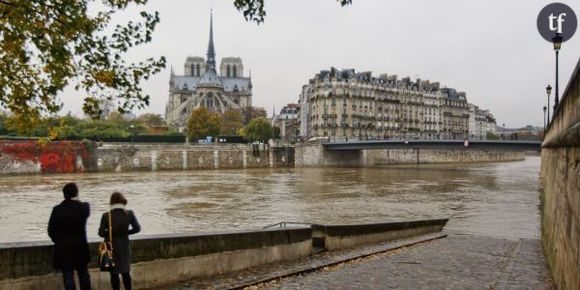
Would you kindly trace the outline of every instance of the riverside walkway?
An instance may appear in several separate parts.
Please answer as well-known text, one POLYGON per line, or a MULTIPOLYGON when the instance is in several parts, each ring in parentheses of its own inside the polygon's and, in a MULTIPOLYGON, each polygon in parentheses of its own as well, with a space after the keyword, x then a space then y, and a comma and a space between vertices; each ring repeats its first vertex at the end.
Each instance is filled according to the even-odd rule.
POLYGON ((509 240, 485 236, 448 234, 447 238, 442 235, 427 237, 425 242, 419 242, 417 238, 408 240, 391 242, 334 252, 328 252, 288 263, 263 266, 240 272, 187 282, 176 286, 171 289, 553 289, 541 248, 540 241, 535 239, 509 240))

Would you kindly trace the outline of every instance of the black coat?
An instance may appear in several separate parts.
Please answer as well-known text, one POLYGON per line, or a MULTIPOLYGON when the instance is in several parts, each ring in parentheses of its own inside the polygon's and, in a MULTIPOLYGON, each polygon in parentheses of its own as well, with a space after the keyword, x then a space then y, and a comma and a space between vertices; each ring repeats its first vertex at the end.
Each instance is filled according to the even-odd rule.
MULTIPOLYGON (((114 272, 119 273, 126 273, 130 272, 131 258, 131 250, 129 240, 129 235, 140 232, 141 228, 132 210, 116 209, 112 209, 112 233, 113 239, 112 243, 113 247, 113 256, 115 264, 115 268, 114 272), (130 225, 132 229, 128 229, 130 225)), ((107 242, 109 239, 109 217, 107 212, 102 215, 99 231, 99 236, 104 237, 107 242)))
POLYGON ((54 243, 53 252, 53 264, 56 269, 72 269, 81 266, 85 266, 89 263, 90 259, 89 249, 86 236, 86 223, 90 213, 90 208, 89 203, 71 200, 65 200, 53 208, 50 217, 48 227, 48 234, 54 243))

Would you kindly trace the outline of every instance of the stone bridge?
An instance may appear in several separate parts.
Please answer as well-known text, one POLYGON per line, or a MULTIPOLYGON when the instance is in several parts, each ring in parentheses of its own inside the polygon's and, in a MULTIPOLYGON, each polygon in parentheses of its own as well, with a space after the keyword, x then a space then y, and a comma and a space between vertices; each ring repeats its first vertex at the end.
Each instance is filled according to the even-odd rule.
POLYGON ((332 142, 300 145, 295 148, 295 167, 304 167, 336 166, 353 167, 378 166, 396 164, 452 163, 460 162, 490 162, 523 160, 525 153, 531 151, 536 152, 540 150, 540 141, 470 141, 466 147, 463 140, 447 140, 443 141, 425 140, 402 141, 380 140, 364 141, 332 142))

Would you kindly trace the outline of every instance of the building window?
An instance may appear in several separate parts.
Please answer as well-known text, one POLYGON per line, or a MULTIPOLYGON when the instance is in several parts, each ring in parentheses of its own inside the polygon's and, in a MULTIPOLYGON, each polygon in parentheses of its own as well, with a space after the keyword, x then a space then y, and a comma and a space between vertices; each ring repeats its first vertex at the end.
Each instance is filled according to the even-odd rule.
POLYGON ((227 65, 226 68, 226 76, 229 77, 230 77, 231 73, 230 69, 230 65, 227 65))
POLYGON ((237 67, 235 66, 233 66, 233 76, 234 78, 237 77, 237 67))

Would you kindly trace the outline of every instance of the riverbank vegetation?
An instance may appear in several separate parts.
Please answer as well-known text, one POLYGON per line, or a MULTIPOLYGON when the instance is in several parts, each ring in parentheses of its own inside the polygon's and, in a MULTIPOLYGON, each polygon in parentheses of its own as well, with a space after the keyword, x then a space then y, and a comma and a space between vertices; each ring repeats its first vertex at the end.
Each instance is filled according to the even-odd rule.
POLYGON ((185 134, 192 140, 204 139, 208 136, 216 137, 221 136, 243 136, 246 141, 260 141, 264 142, 270 139, 279 137, 279 130, 271 125, 263 109, 249 109, 244 111, 230 110, 221 115, 213 112, 209 112, 206 108, 200 108, 193 111, 186 130, 182 133, 169 127, 160 114, 146 113, 136 117, 131 114, 121 114, 115 111, 110 113, 106 118, 95 120, 91 118, 81 118, 68 114, 64 116, 56 116, 37 119, 31 127, 19 127, 22 125, 17 116, 0 113, 0 136, 13 138, 24 137, 33 137, 51 140, 74 140, 113 141, 172 142, 185 141, 185 134), (248 117, 257 116, 252 119, 248 117))
POLYGON ((72 115, 46 117, 35 120, 33 126, 24 128, 20 127, 21 123, 18 116, 14 115, 0 115, 0 135, 16 137, 33 137, 48 138, 52 140, 76 140, 89 139, 94 141, 118 138, 127 138, 132 135, 143 134, 153 134, 166 131, 165 132, 169 133, 164 125, 164 122, 160 115, 148 114, 141 115, 137 118, 131 118, 113 111, 108 117, 101 120, 94 120, 90 118, 79 118, 72 115), (158 119, 163 122, 161 124, 153 120, 158 119))

